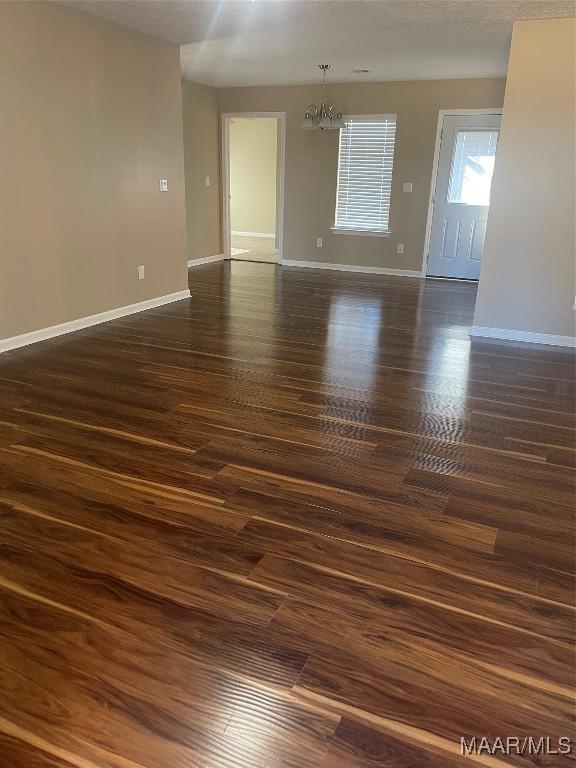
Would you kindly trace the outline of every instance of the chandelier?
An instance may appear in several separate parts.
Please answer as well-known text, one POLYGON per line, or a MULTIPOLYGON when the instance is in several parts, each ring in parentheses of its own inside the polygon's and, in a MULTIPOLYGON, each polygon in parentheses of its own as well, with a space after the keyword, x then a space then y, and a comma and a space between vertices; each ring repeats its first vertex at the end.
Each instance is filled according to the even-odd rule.
POLYGON ((302 124, 302 128, 310 130, 333 130, 343 128, 345 124, 342 113, 338 111, 334 105, 327 105, 326 88, 326 73, 330 68, 330 64, 319 64, 319 68, 322 72, 322 81, 323 91, 321 101, 319 107, 313 104, 307 107, 304 120, 302 124))

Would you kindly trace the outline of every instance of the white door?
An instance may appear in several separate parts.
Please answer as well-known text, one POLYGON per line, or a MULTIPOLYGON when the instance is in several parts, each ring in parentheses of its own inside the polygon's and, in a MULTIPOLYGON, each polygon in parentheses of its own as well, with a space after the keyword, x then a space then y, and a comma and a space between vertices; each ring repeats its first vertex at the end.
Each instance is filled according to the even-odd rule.
POLYGON ((426 275, 479 280, 480 270, 489 205, 490 192, 500 125, 501 116, 496 114, 445 116, 443 122, 436 185, 433 200, 432 222, 426 275))

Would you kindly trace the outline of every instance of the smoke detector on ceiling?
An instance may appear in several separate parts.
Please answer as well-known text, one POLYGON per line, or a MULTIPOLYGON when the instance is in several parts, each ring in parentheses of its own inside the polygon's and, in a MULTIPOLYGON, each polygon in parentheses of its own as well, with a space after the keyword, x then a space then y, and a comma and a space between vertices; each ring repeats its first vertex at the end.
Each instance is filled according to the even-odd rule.
POLYGON ((352 69, 353 73, 359 74, 363 74, 371 72, 369 71, 371 70, 364 68, 358 68, 356 69, 352 69))

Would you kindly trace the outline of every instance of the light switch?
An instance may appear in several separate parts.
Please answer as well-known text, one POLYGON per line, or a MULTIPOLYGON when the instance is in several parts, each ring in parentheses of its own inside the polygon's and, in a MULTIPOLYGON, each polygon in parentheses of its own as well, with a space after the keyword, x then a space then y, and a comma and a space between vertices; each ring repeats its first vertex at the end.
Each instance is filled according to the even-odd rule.
POLYGON ((407 192, 409 193, 413 191, 413 184, 410 182, 404 182, 403 185, 403 192, 407 192))
POLYGON ((323 242, 322 238, 318 237, 316 240, 316 247, 318 248, 322 248, 323 246, 323 242))
POLYGON ((402 243, 398 243, 396 249, 397 254, 403 254, 404 252, 404 244, 402 243))
POLYGON ((205 178, 205 185, 206 187, 210 187, 210 178, 211 177, 207 176, 205 178))
POLYGON ((159 183, 159 187, 161 192, 168 192, 168 180, 165 178, 161 178, 159 183))
POLYGON ((145 275, 145 268, 143 265, 139 265, 137 269, 138 273, 138 279, 140 280, 144 279, 145 275))

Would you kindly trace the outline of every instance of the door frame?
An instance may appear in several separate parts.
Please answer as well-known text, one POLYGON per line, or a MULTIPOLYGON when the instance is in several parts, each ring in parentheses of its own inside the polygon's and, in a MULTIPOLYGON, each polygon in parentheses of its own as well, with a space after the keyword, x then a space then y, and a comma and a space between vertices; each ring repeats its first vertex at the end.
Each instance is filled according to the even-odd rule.
POLYGON ((502 115, 504 109, 500 108, 443 109, 439 110, 435 142, 434 154, 428 206, 421 274, 421 278, 436 279, 459 279, 457 278, 427 277, 427 266, 429 254, 432 224, 432 220, 434 211, 434 198, 439 167, 439 161, 442 135, 445 117, 458 116, 483 115, 502 115))
POLYGON ((235 112, 221 113, 221 154, 222 176, 222 240, 224 259, 231 260, 230 189, 230 152, 229 129, 230 120, 236 118, 276 118, 280 121, 279 144, 277 151, 277 162, 279 170, 279 183, 278 198, 276 202, 277 217, 276 224, 276 233, 278 244, 278 264, 283 264, 284 240, 284 196, 285 174, 285 150, 286 112, 253 112, 235 112))

